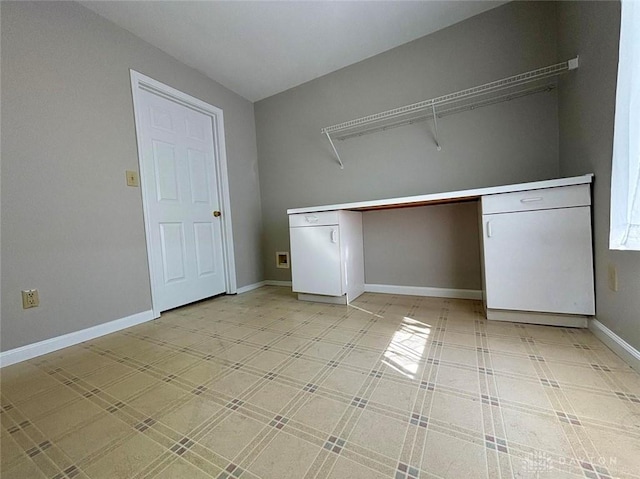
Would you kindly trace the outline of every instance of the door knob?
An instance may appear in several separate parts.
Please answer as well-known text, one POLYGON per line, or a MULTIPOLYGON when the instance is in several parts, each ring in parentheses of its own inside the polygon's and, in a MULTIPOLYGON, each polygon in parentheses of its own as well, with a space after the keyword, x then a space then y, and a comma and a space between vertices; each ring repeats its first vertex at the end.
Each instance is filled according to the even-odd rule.
POLYGON ((221 212, 217 210, 216 211, 212 211, 214 212, 212 213, 214 217, 219 217, 221 216, 221 212))

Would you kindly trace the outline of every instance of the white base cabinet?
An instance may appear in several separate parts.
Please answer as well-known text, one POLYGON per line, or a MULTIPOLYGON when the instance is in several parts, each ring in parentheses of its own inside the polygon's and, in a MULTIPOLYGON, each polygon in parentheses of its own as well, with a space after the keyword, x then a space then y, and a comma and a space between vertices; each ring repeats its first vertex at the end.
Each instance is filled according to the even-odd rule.
POLYGON ((292 284, 300 299, 346 304, 364 292, 364 273, 362 212, 349 209, 365 210, 389 207, 413 206, 480 199, 481 242, 483 277, 483 297, 487 319, 565 326, 586 327, 588 317, 595 314, 591 221, 591 185, 593 174, 578 177, 443 193, 288 210, 290 226, 292 284))
POLYGON ((587 316, 595 314, 592 251, 590 201, 589 185, 573 186, 487 196, 482 198, 482 218, 484 278, 484 299, 489 319, 536 322, 533 314, 524 314, 520 312, 541 313, 541 322, 566 326, 584 326, 584 316, 576 323, 562 315, 578 315, 587 316))
POLYGON ((364 269, 362 223, 362 213, 347 211, 333 211, 314 213, 290 215, 290 243, 293 292, 299 292, 298 299, 315 301, 346 304, 356 298, 364 292, 364 269))

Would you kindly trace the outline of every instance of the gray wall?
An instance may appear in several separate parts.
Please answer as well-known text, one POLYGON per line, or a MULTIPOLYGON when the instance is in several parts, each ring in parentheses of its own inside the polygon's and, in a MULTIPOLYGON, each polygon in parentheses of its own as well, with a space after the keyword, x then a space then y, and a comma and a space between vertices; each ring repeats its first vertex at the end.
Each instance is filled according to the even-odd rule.
POLYGON ((261 216, 253 104, 76 3, 59 2, 25 3, 1 2, 2 193, 2 351, 150 310, 151 302, 140 189, 125 186, 125 170, 138 168, 129 72, 131 68, 214 105, 224 110, 238 283, 239 287, 263 280, 260 238, 261 216), (21 309, 20 289, 39 288, 41 307, 28 310, 21 309))
POLYGON ((596 296, 596 318, 637 349, 640 349, 640 252, 630 251, 610 251, 608 247, 611 168, 620 18, 620 2, 560 2, 558 9, 559 53, 565 56, 580 55, 579 75, 565 77, 561 80, 559 92, 560 164, 562 175, 574 175, 592 172, 596 174, 593 190, 593 212, 596 296), (619 292, 608 289, 608 270, 610 264, 617 268, 619 281, 619 292))
POLYGON ((370 284, 386 284, 406 286, 425 285, 436 285, 443 288, 482 290, 481 281, 480 248, 479 239, 478 206, 476 202, 460 203, 398 209, 370 211, 363 214, 364 255, 365 261, 366 281, 370 284), (442 254, 433 255, 434 249, 442 254))
MULTIPOLYGON (((341 170, 333 157, 329 143, 320 133, 322 127, 470 87, 557 62, 556 5, 552 2, 513 2, 412 42, 256 103, 255 107, 263 209, 265 274, 268 280, 289 280, 289 271, 275 268, 274 252, 289 249, 286 209, 290 208, 427 193, 553 178, 559 175, 557 101, 556 93, 538 95, 443 118, 439 123, 441 152, 435 151, 430 121, 335 143, 345 163, 345 169, 341 170)), ((438 266, 439 270, 425 273, 422 268, 435 265, 442 258, 456 258, 470 248, 470 242, 436 242, 428 248, 412 239, 421 235, 438 236, 438 231, 425 232, 424 218, 440 217, 430 228, 439 229, 443 215, 455 215, 456 208, 426 214, 421 208, 405 212, 405 229, 393 239, 413 262, 397 267, 391 259, 384 259, 390 244, 367 242, 366 282, 417 286, 462 288, 479 286, 478 263, 469 266, 470 277, 466 277, 455 262, 438 266)), ((364 221, 371 228, 386 213, 364 221)), ((456 216, 451 216, 448 223, 456 224, 456 216)))

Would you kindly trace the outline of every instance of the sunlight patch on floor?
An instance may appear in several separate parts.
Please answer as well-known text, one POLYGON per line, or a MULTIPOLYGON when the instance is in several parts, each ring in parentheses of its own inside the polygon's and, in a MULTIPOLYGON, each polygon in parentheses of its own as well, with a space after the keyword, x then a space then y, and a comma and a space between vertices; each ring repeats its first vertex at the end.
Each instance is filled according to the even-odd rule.
POLYGON ((415 376, 418 370, 420 360, 422 359, 431 330, 431 326, 420 321, 405 316, 399 329, 395 332, 389 345, 384 353, 383 363, 396 370, 411 379, 415 379, 415 376))

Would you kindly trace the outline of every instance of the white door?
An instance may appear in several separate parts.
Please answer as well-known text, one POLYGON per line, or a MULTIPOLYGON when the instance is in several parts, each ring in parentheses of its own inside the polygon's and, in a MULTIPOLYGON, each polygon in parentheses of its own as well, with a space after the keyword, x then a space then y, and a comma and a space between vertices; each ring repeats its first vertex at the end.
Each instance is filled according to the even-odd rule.
POLYGON ((590 218, 589 206, 544 210, 483 215, 486 292, 487 308, 589 315, 594 314, 594 294, 590 218))
POLYGON ((336 296, 343 296, 339 236, 338 225, 332 226, 314 226, 290 228, 290 239, 292 278, 292 289, 296 292, 336 296))
POLYGON ((225 292, 226 288, 221 223, 221 217, 212 214, 221 210, 216 175, 216 148, 212 117, 145 90, 139 90, 138 133, 140 143, 142 187, 145 191, 151 278, 153 290, 154 309, 160 312, 225 292))

